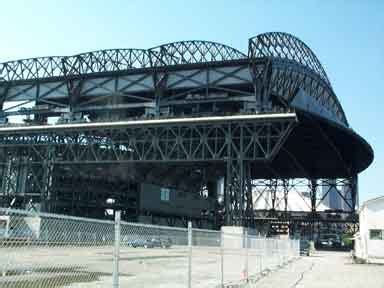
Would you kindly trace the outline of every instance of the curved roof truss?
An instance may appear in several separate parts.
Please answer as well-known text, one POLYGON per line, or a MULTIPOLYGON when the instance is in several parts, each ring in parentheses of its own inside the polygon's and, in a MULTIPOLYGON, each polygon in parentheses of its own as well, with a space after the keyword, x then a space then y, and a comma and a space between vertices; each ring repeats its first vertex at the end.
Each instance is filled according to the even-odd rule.
POLYGON ((169 65, 188 64, 242 59, 247 57, 245 54, 229 46, 214 42, 204 41, 182 41, 178 42, 170 43, 149 49, 114 49, 102 50, 79 54, 71 56, 59 56, 32 58, 0 63, 0 81, 8 81, 32 80, 41 78, 60 77, 80 75, 95 73, 111 72, 115 72, 141 68, 150 68, 169 65))
POLYGON ((301 40, 291 34, 279 32, 270 32, 257 35, 257 36, 249 40, 249 56, 253 58, 264 57, 273 57, 295 61, 309 68, 318 74, 330 86, 330 82, 319 60, 310 48, 301 40))

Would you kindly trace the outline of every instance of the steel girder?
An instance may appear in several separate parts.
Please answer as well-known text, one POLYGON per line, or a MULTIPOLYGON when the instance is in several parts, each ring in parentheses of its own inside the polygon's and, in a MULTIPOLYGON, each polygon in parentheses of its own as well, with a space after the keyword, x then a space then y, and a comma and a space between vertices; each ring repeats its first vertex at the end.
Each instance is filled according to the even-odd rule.
MULTIPOLYGON (((36 181, 35 185, 30 186, 43 195, 41 198, 49 202, 52 188, 52 173, 54 165, 83 164, 123 163, 137 162, 142 163, 184 163, 221 162, 226 164, 226 186, 225 197, 226 223, 230 224, 241 225, 246 223, 247 219, 251 219, 253 214, 252 203, 250 161, 271 161, 275 156, 295 125, 296 121, 294 114, 288 114, 286 118, 277 119, 265 117, 261 118, 229 121, 224 116, 222 120, 202 122, 190 121, 186 123, 167 123, 155 125, 136 125, 101 127, 83 124, 79 130, 78 125, 64 125, 55 129, 42 129, 36 126, 28 131, 0 132, 0 144, 1 162, 3 169, 3 179, 13 178, 27 181, 26 177, 19 176, 13 177, 8 168, 15 160, 24 159, 32 179, 36 181)), ((3 190, 3 196, 14 194, 9 188, 3 190)))
POLYGON ((334 120, 348 126, 348 123, 344 111, 334 92, 326 74, 320 62, 314 53, 306 44, 296 37, 287 33, 275 32, 261 34, 249 40, 248 57, 252 59, 267 58, 271 59, 273 72, 271 77, 270 86, 271 93, 275 93, 290 102, 299 88, 304 90, 307 94, 312 96, 320 105, 324 107, 333 114, 334 120))
POLYGON ((75 128, 71 129, 71 125, 64 125, 65 128, 29 130, 0 133, 0 147, 5 154, 30 155, 32 162, 40 163, 46 159, 44 152, 47 147, 54 147, 55 153, 54 163, 86 163, 121 162, 153 162, 222 161, 234 158, 249 161, 271 159, 275 156, 282 143, 292 129, 297 120, 289 113, 287 119, 268 119, 229 121, 220 121, 213 123, 192 123, 181 124, 138 125, 111 127, 96 127, 84 124, 82 129, 75 128))
MULTIPOLYGON (((284 33, 265 33, 249 40, 248 56, 231 47, 218 43, 202 41, 186 41, 171 43, 148 49, 119 49, 98 51, 71 56, 36 58, 0 63, 0 97, 1 105, 6 101, 15 101, 14 110, 28 102, 39 104, 49 104, 48 114, 57 116, 61 113, 92 113, 97 116, 90 120, 99 121, 98 115, 109 114, 106 118, 112 121, 126 120, 128 116, 118 111, 152 108, 156 112, 148 117, 161 118, 162 109, 184 104, 191 107, 213 103, 209 111, 198 111, 195 116, 218 114, 216 107, 225 102, 228 108, 240 103, 230 114, 289 111, 292 107, 316 114, 348 127, 348 123, 342 108, 319 61, 309 47, 294 36, 284 33), (297 104, 300 97, 304 98, 303 105, 297 104), (218 97, 217 93, 226 93, 226 97, 218 97)), ((243 224, 250 216, 255 196, 250 177, 250 162, 271 160, 294 125, 291 120, 281 121, 247 121, 220 123, 205 123, 118 127, 96 127, 84 129, 61 129, 0 133, 0 158, 3 174, 2 191, 8 195, 23 191, 37 191, 49 199, 53 166, 64 164, 85 163, 177 163, 222 162, 226 164, 226 223, 243 224)), ((280 179, 277 174, 277 179, 269 179, 274 211, 283 200, 286 211, 288 191, 295 190, 294 185, 289 185, 290 179, 280 179)), ((352 211, 356 205, 357 176, 353 175, 346 179, 332 179, 330 186, 343 181, 352 188, 349 197, 342 191, 341 196, 352 211)), ((323 179, 312 179, 308 187, 311 211, 315 211, 319 204, 318 190, 323 179)), ((26 115, 24 111, 9 112, 2 108, 2 115, 26 115)), ((32 111, 36 119, 45 119, 38 111, 32 111)), ((149 116, 145 114, 136 115, 142 120, 149 116)), ((170 113, 167 117, 182 117, 170 113)))
POLYGON ((18 205, 24 206, 28 201, 33 200, 42 203, 43 205, 51 200, 52 190, 52 176, 54 166, 51 160, 52 153, 50 153, 51 149, 47 149, 46 158, 42 163, 32 163, 29 156, 20 156, 16 157, 9 155, 4 158, 5 164, 1 164, 1 172, 2 182, 0 202, 3 207, 7 206, 11 203, 12 199, 19 201, 18 205))
POLYGON ((315 72, 325 81, 330 85, 327 75, 320 62, 311 49, 301 40, 291 34, 279 32, 270 32, 257 35, 256 37, 250 39, 250 43, 249 52, 251 57, 274 57, 284 59, 292 60, 306 66, 315 72))
POLYGON ((344 212, 354 214, 356 210, 357 200, 357 175, 352 175, 349 177, 344 178, 328 179, 300 178, 296 179, 275 178, 271 179, 260 179, 252 181, 253 193, 253 205, 255 209, 275 211, 288 211, 295 212, 295 207, 287 207, 289 195, 296 194, 301 202, 296 201, 295 204, 302 204, 309 213, 317 213, 322 210, 321 204, 327 204, 323 207, 334 204, 340 207, 329 207, 330 210, 343 210, 344 212), (330 197, 336 197, 341 202, 335 203, 329 203, 335 200, 330 197))
POLYGON ((356 211, 357 201, 356 203, 357 191, 357 174, 350 177, 334 179, 316 179, 312 178, 292 179, 278 178, 252 180, 252 189, 253 203, 255 211, 255 220, 258 224, 263 223, 288 223, 291 227, 291 233, 295 223, 307 225, 309 235, 313 238, 316 225, 320 223, 327 224, 352 224, 354 227, 358 221, 356 211), (288 202, 288 197, 294 197, 297 207, 287 207, 288 202), (325 206, 321 207, 322 203, 332 207, 325 206), (334 207, 335 203, 338 207, 334 207))
MULTIPOLYGON (((18 101, 12 106, 3 110, 3 114, 9 114, 10 109, 19 107, 29 102, 37 101, 51 106, 47 112, 59 114, 67 111, 89 113, 99 113, 103 111, 111 111, 144 108, 154 108, 156 116, 160 114, 160 109, 182 105, 204 105, 204 103, 214 103, 219 106, 223 103, 249 103, 247 107, 237 109, 236 113, 256 111, 271 111, 282 109, 282 107, 273 107, 271 100, 271 95, 279 97, 286 105, 290 106, 300 88, 315 106, 310 112, 321 113, 325 117, 346 125, 345 116, 331 88, 313 72, 303 66, 277 59, 251 59, 246 61, 215 67, 200 66, 188 69, 184 68, 180 70, 162 70, 154 69, 141 72, 137 74, 120 74, 100 76, 93 76, 89 75, 80 79, 58 79, 53 82, 37 81, 28 82, 22 85, 7 83, 7 86, 1 87, 4 101, 18 101), (214 98, 215 93, 227 93, 226 97, 214 98), (117 101, 112 101, 114 97, 119 97, 117 101), (192 98, 196 94, 199 98, 192 98)), ((26 114, 22 110, 10 114, 26 114)), ((215 110, 203 112, 215 115, 215 110)), ((30 111, 34 113, 39 111, 30 111)))
MULTIPOLYGON (((171 96, 172 100, 184 101, 193 104, 188 95, 198 92, 201 98, 203 89, 207 92, 205 98, 213 90, 217 89, 250 98, 241 101, 254 103, 242 111, 261 111, 273 111, 282 107, 273 107, 270 97, 274 95, 282 98, 289 106, 299 88, 304 90, 307 97, 312 99, 315 106, 310 112, 319 113, 323 116, 348 126, 345 115, 320 63, 314 54, 302 41, 291 35, 284 33, 265 33, 250 39, 248 56, 233 48, 219 43, 204 41, 184 41, 166 44, 150 49, 119 49, 98 51, 66 57, 52 57, 36 58, 0 63, 0 93, 4 101, 22 101, 26 99, 53 105, 52 111, 70 107, 71 111, 87 111, 77 108, 84 108, 88 111, 100 109, 125 109, 152 106, 159 112, 161 106, 167 106, 167 96, 171 96), (93 106, 85 107, 83 106, 117 96, 129 99, 130 103, 119 103, 113 107, 105 104, 99 107, 93 106), (85 101, 78 101, 83 107, 78 106, 74 100, 85 96, 94 97, 85 101), (236 70, 244 65, 250 68, 245 71, 241 69, 235 73, 228 66, 232 67, 236 70), (207 71, 218 69, 218 76, 207 71), (239 89, 238 85, 248 85, 247 89, 239 89), (156 96, 150 97, 142 93, 156 96), (157 86, 161 82, 161 89, 157 86)), ((206 99, 198 99, 198 103, 205 103, 206 99)))
POLYGON ((157 47, 151 48, 150 50, 158 61, 155 63, 160 63, 164 65, 171 65, 188 64, 234 60, 242 59, 247 57, 246 55, 238 50, 226 45, 210 41, 180 41, 162 45, 157 47))
MULTIPOLYGON (((252 86, 252 80, 249 72, 248 63, 240 63, 215 67, 200 66, 193 69, 151 69, 133 73, 122 73, 94 77, 90 76, 79 78, 58 79, 52 82, 38 81, 31 81, 22 85, 11 85, 9 89, 4 90, 4 101, 21 101, 2 111, 4 115, 13 114, 25 115, 25 111, 8 112, 28 102, 38 101, 38 103, 51 105, 48 112, 59 114, 67 111, 88 113, 92 112, 96 114, 105 111, 113 112, 117 110, 132 110, 142 108, 152 108, 157 111, 156 115, 159 115, 160 109, 181 105, 196 105, 201 103, 248 102, 255 102, 255 97, 252 86), (213 97, 219 92, 233 95, 223 98, 213 97), (197 98, 193 98, 195 94, 200 96, 197 98), (113 98, 119 100, 114 102, 113 98)), ((30 111, 30 113, 38 113, 38 111, 30 111)), ((141 117, 149 115, 137 114, 141 117)), ((213 116, 215 111, 210 111, 213 116)), ((0 94, 2 88, 0 82, 0 94)))
POLYGON ((246 58, 246 55, 231 47, 218 43, 207 41, 181 41, 162 45, 149 49, 113 49, 96 51, 70 56, 57 56, 34 58, 5 62, 0 64, 0 80, 10 81, 35 80, 42 78, 64 77, 73 77, 95 73, 118 72, 133 69, 161 67, 166 65, 189 64, 207 62, 232 60, 237 59, 246 58))

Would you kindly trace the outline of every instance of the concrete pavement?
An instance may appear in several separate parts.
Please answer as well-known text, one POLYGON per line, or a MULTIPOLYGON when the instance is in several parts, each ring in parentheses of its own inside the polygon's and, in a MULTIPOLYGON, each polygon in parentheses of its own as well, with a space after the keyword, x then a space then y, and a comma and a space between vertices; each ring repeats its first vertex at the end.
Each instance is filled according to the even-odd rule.
POLYGON ((249 287, 266 288, 270 288, 274 287, 279 288, 359 288, 363 287, 372 288, 384 288, 384 265, 360 264, 354 264, 351 259, 350 254, 345 252, 331 252, 317 251, 312 257, 304 257, 275 272, 270 273, 256 282, 248 284, 249 287))

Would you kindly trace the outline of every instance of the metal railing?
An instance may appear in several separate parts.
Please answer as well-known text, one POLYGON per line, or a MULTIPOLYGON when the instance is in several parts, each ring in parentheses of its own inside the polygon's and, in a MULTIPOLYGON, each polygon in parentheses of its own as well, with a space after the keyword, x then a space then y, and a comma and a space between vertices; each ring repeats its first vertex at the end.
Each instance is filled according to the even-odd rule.
POLYGON ((192 228, 191 224, 186 228, 181 228, 131 223, 120 221, 120 212, 115 212, 115 221, 108 221, 0 208, 0 287, 222 287, 245 284, 253 279, 261 277, 264 273, 278 268, 299 256, 299 240, 262 238, 241 227, 228 231, 217 231, 192 228))

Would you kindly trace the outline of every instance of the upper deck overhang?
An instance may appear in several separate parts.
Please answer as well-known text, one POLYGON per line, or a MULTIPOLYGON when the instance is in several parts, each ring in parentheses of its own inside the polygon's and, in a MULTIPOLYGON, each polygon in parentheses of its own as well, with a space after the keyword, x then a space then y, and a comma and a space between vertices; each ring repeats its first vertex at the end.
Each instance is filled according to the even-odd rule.
MULTIPOLYGON (((98 135, 100 131, 158 127, 221 127, 235 125, 260 125, 261 132, 267 125, 290 122, 292 118, 287 119, 288 111, 295 110, 295 126, 291 127, 273 155, 267 153, 263 156, 255 152, 248 160, 255 160, 255 175, 271 176, 282 175, 296 177, 334 177, 361 172, 368 167, 373 160, 373 149, 364 139, 350 128, 342 107, 319 60, 313 52, 304 42, 287 33, 274 32, 262 34, 250 39, 247 54, 223 44, 206 41, 185 41, 170 43, 149 49, 117 49, 96 51, 72 56, 34 58, 0 63, 0 102, 32 102, 49 105, 48 112, 29 111, 34 115, 45 117, 59 115, 64 111, 74 113, 94 113, 95 119, 106 111, 111 114, 134 109, 155 110, 156 117, 161 117, 161 108, 210 105, 210 117, 178 114, 172 119, 120 121, 101 122, 48 126, 6 127, 0 128, 1 137, 10 139, 17 134, 20 140, 30 135, 72 135, 84 133, 98 135), (222 104, 226 109, 235 106, 237 110, 230 116, 217 116, 215 110, 222 104), (275 111, 286 111, 279 114, 275 111), (244 113, 250 115, 235 115, 244 113)), ((2 108, 1 116, 25 114, 25 111, 12 111, 8 108, 2 108)), ((249 139, 261 136, 257 130, 253 130, 249 139)), ((227 131, 217 139, 224 143, 227 131)), ((216 161, 216 152, 212 152, 212 159, 216 161)), ((224 109, 221 115, 227 115, 224 109)), ((139 117, 148 117, 142 113, 139 117)))
POLYGON ((361 172, 369 166, 373 159, 373 151, 367 142, 352 130, 307 112, 298 111, 289 113, 243 115, 215 117, 184 118, 94 123, 87 123, 14 127, 0 127, 0 149, 3 156, 14 151, 39 151, 45 147, 58 148, 58 154, 69 153, 64 160, 56 159, 54 163, 89 163, 152 163, 163 164, 178 163, 194 165, 198 163, 224 163, 231 158, 252 162, 252 176, 258 178, 281 177, 331 178, 346 177, 361 172), (92 153, 85 152, 88 148, 92 153))

